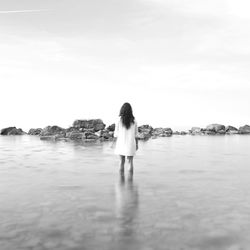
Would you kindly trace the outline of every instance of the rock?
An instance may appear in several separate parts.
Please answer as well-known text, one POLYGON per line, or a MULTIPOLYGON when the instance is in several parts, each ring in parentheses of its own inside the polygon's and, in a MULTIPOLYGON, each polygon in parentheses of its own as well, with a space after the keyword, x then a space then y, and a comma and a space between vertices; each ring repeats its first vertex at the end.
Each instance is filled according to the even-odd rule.
POLYGON ((214 131, 205 130, 207 131, 203 132, 207 135, 216 135, 216 132, 214 131))
POLYGON ((72 132, 82 132, 82 129, 80 128, 71 127, 67 128, 65 132, 67 133, 72 132))
POLYGON ((249 125, 245 125, 245 126, 240 127, 238 132, 240 133, 238 134, 250 134, 250 126, 249 125))
POLYGON ((206 127, 206 131, 211 131, 217 133, 219 130, 221 134, 223 130, 224 132, 225 130, 225 126, 220 124, 211 124, 206 127))
POLYGON ((85 133, 81 132, 74 131, 66 133, 66 138, 68 138, 72 140, 80 140, 85 139, 85 133))
POLYGON ((138 132, 138 134, 137 138, 140 140, 146 140, 150 138, 152 136, 148 133, 140 132, 138 132))
POLYGON ((36 128, 38 129, 30 129, 28 133, 28 135, 41 135, 39 134, 43 131, 42 130, 41 128, 36 128))
POLYGON ((96 134, 89 132, 85 132, 85 139, 89 139, 96 140, 99 138, 96 134))
POLYGON ((93 133, 96 135, 100 138, 102 138, 106 140, 107 140, 111 137, 112 137, 109 130, 100 130, 100 131, 93 133))
POLYGON ((65 137, 66 135, 66 130, 58 126, 48 126, 46 127, 41 131, 40 136, 50 136, 65 137))
POLYGON ((190 134, 195 135, 199 135, 203 134, 202 128, 198 127, 192 127, 190 131, 190 134))
POLYGON ((227 134, 238 134, 238 129, 232 126, 227 126, 225 129, 227 134))
POLYGON ((10 127, 2 129, 0 134, 3 135, 24 135, 25 133, 21 128, 17 129, 16 127, 10 127))
POLYGON ((92 119, 90 120, 78 120, 74 121, 73 126, 73 127, 78 128, 90 129, 94 129, 95 133, 96 132, 100 130, 103 130, 105 127, 106 126, 101 119, 92 119))
POLYGON ((225 135, 226 131, 224 130, 220 130, 216 132, 217 134, 221 135, 225 135))
POLYGON ((150 133, 148 134, 152 133, 153 129, 153 127, 149 125, 142 125, 138 127, 138 131, 141 132, 150 133))
POLYGON ((107 127, 108 132, 109 131, 112 131, 112 133, 115 129, 115 124, 111 124, 111 125, 107 127))
POLYGON ((178 131, 175 131, 174 130, 173 135, 179 135, 182 134, 178 131))
POLYGON ((113 138, 114 136, 114 132, 112 131, 109 132, 110 138, 113 138))
POLYGON ((56 139, 56 137, 54 136, 40 136, 40 140, 51 140, 55 141, 56 139))
POLYGON ((150 138, 152 134, 153 129, 152 126, 148 125, 141 125, 143 126, 139 126, 138 129, 138 139, 142 140, 146 140, 150 138))
POLYGON ((171 128, 157 128, 153 129, 152 135, 162 137, 170 136, 174 133, 173 132, 171 128))

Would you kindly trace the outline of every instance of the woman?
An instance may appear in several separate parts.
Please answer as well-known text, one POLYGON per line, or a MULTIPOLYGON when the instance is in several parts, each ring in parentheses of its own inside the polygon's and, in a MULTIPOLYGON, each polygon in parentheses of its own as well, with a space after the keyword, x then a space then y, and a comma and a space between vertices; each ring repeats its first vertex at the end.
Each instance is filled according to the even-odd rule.
POLYGON ((126 157, 127 157, 129 164, 129 169, 130 173, 133 173, 133 158, 135 154, 136 150, 138 150, 138 138, 137 140, 138 131, 137 124, 133 115, 132 108, 130 104, 128 103, 124 103, 121 108, 119 116, 120 116, 120 118, 116 125, 115 129, 114 136, 116 139, 116 143, 115 154, 120 155, 120 173, 124 173, 125 156, 126 157))

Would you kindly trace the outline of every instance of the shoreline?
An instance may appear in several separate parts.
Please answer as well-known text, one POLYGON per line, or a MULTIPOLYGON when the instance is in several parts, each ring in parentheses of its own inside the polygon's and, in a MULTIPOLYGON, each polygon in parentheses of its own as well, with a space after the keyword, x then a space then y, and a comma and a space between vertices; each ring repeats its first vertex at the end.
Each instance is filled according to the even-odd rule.
MULTIPOLYGON (((108 126, 103 123, 102 119, 92 119, 88 120, 82 119, 84 120, 75 120, 70 128, 63 128, 56 125, 52 126, 47 126, 44 128, 31 128, 28 132, 24 132, 21 128, 9 127, 1 129, 0 135, 6 136, 17 135, 28 135, 39 136, 41 140, 60 140, 69 141, 74 140, 81 141, 112 141, 114 137, 115 124, 114 123, 108 126)), ((210 124, 205 128, 197 127, 193 127, 187 131, 174 131, 170 128, 157 127, 155 128, 149 125, 144 125, 138 126, 138 139, 141 140, 155 139, 159 137, 169 137, 173 135, 236 135, 234 134, 245 135, 250 134, 250 125, 245 125, 238 128, 230 125, 228 126, 223 125, 214 123, 215 124, 210 124)))

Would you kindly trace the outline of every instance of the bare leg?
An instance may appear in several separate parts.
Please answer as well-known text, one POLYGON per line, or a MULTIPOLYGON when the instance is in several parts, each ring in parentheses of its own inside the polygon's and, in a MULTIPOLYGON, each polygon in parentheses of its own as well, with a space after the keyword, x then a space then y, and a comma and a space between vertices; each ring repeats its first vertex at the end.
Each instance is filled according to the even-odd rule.
POLYGON ((125 160, 125 156, 120 155, 120 173, 124 173, 124 168, 125 160))
POLYGON ((128 157, 129 167, 129 172, 132 173, 133 173, 133 156, 128 156, 127 159, 128 157))

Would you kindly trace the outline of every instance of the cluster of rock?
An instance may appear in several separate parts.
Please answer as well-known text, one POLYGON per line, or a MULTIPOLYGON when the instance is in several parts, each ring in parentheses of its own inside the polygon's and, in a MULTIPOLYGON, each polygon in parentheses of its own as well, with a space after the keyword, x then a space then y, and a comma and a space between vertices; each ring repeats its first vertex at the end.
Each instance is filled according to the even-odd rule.
MULTIPOLYGON (((114 137, 115 123, 107 127, 106 126, 101 119, 92 119, 90 120, 78 120, 74 121, 73 126, 66 129, 56 126, 48 126, 42 129, 43 128, 30 129, 27 135, 35 135, 39 136, 41 140, 81 140, 85 141, 108 140, 112 140, 114 137)), ((238 129, 232 126, 226 126, 219 124, 211 124, 204 128, 197 127, 193 127, 187 132, 183 131, 179 132, 177 131, 173 132, 171 128, 154 128, 149 125, 143 125, 138 127, 138 139, 142 140, 146 140, 150 138, 164 137, 168 137, 174 135, 184 135, 188 134, 193 135, 214 135, 237 134, 250 134, 250 126, 248 125, 243 126, 238 129)), ((1 130, 0 135, 21 135, 26 134, 22 129, 14 127, 9 127, 1 130)))
POLYGON ((250 126, 248 125, 243 126, 238 129, 232 126, 226 126, 219 124, 211 124, 204 128, 196 127, 192 127, 190 131, 189 129, 189 134, 194 135, 217 135, 234 134, 250 134, 250 126))
MULTIPOLYGON (((106 126, 101 119, 93 119, 89 120, 78 120, 74 121, 73 126, 66 129, 62 128, 58 126, 48 126, 41 130, 41 131, 39 135, 41 140, 53 139, 58 140, 77 140, 90 141, 94 141, 98 139, 103 140, 109 140, 113 138, 114 130, 114 124, 110 125, 106 130, 105 128, 106 126)), ((40 130, 41 129, 37 129, 37 130, 30 130, 28 134, 32 134, 36 131, 40 130)))
POLYGON ((145 140, 146 140, 152 137, 152 138, 161 137, 168 137, 172 135, 173 133, 172 129, 170 128, 153 128, 152 126, 148 125, 143 125, 138 127, 138 139, 145 140))
POLYGON ((3 135, 22 135, 27 134, 20 128, 17 129, 16 127, 9 127, 7 128, 2 129, 0 134, 3 135))

